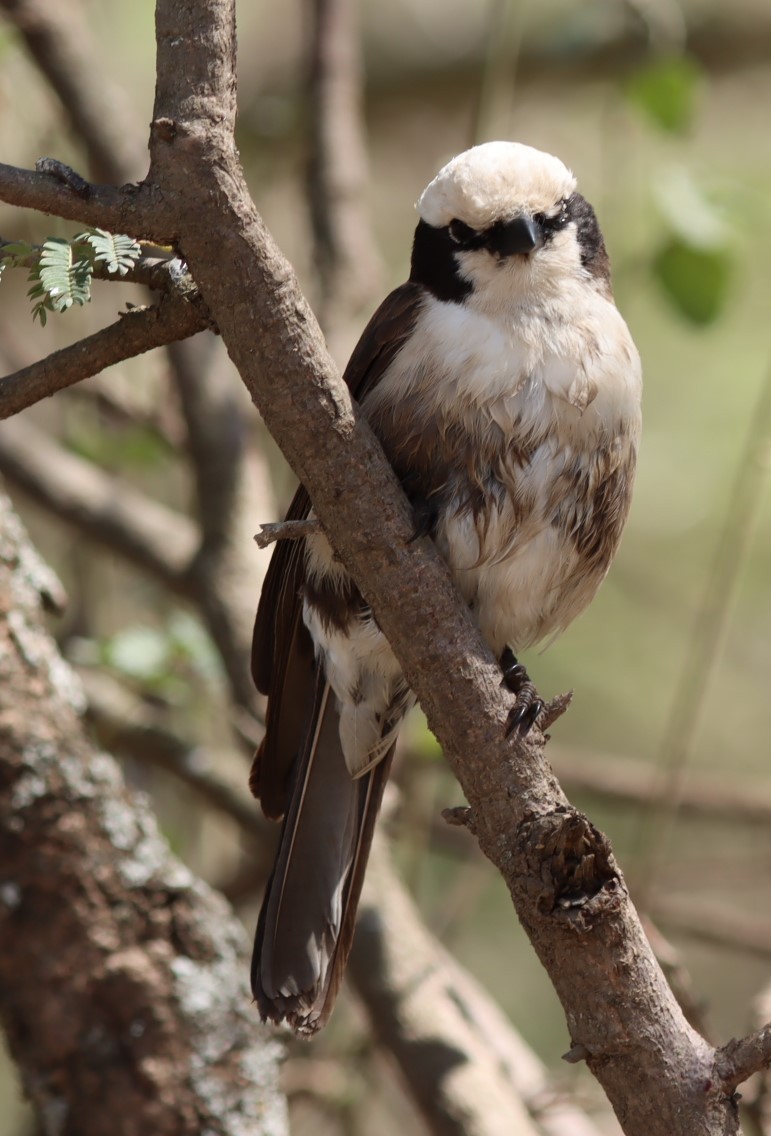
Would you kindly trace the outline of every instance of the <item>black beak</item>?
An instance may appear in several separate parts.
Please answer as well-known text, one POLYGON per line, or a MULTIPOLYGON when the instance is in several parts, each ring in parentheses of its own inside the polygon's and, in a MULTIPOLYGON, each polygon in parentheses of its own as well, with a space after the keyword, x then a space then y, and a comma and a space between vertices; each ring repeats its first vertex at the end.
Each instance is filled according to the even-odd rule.
POLYGON ((532 217, 525 215, 521 215, 509 221, 495 226, 497 230, 493 246, 495 252, 502 257, 513 255, 527 255, 544 244, 544 235, 542 226, 532 217))

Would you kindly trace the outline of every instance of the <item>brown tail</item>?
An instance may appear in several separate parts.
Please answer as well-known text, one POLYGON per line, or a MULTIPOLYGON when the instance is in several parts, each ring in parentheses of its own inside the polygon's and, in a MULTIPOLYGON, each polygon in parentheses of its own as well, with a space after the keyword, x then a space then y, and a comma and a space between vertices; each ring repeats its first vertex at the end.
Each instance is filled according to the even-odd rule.
POLYGON ((296 773, 284 822, 275 866, 268 884, 257 927, 251 973, 252 989, 262 1017, 277 1022, 285 1020, 299 1033, 312 1034, 326 1023, 335 1003, 352 942, 357 907, 374 828, 394 749, 365 775, 353 781, 344 763, 339 736, 339 718, 334 695, 319 670, 311 725, 296 766, 296 773))

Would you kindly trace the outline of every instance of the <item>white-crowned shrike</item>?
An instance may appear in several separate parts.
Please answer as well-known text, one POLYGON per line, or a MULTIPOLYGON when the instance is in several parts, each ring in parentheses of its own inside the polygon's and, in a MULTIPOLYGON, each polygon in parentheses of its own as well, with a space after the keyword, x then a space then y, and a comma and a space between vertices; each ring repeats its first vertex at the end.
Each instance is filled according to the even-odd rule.
MULTIPOLYGON (((641 372, 638 354, 612 296, 607 253, 594 211, 577 190, 573 175, 558 158, 517 143, 495 142, 475 147, 447 163, 420 196, 409 280, 385 299, 363 332, 345 374, 415 508, 417 530, 433 537, 517 698, 510 726, 527 731, 543 706, 515 655, 563 630, 592 600, 616 551, 630 504, 640 426, 641 372)), ((284 819, 278 854, 259 918, 251 982, 262 1016, 312 1034, 331 1013, 348 955, 367 856, 399 725, 414 701, 396 659, 353 581, 322 533, 277 545, 263 589, 254 634, 253 671, 258 689, 268 696, 266 735, 255 759, 251 785, 267 816, 284 819)), ((288 515, 299 520, 312 510, 308 494, 300 487, 288 515)))

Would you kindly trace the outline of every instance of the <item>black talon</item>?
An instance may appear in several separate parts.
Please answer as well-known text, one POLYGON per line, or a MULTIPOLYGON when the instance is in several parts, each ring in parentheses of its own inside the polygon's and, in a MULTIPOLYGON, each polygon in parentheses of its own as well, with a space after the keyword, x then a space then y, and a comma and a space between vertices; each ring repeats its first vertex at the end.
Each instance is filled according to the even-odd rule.
POLYGON ((545 705, 542 699, 538 697, 534 687, 530 684, 533 692, 532 701, 525 700, 523 704, 521 693, 518 697, 517 703, 510 713, 506 726, 505 736, 509 737, 516 729, 523 736, 527 735, 536 722, 545 705))
POLYGON ((517 729, 522 736, 527 734, 535 723, 545 704, 540 697, 525 668, 516 658, 511 649, 507 647, 502 654, 500 662, 503 673, 503 683, 516 697, 516 702, 508 718, 505 731, 507 738, 517 729))

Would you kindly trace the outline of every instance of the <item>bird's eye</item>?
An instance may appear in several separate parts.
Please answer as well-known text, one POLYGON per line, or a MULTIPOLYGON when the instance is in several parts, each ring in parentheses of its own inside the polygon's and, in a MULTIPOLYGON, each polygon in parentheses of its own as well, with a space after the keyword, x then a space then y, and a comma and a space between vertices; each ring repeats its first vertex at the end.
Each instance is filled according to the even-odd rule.
POLYGON ((455 243, 462 245, 470 245, 479 239, 479 232, 458 219, 453 219, 449 225, 449 232, 452 239, 455 243))
POLYGON ((535 215, 533 219, 546 234, 552 234, 566 227, 570 220, 567 201, 561 201, 557 214, 551 215, 540 213, 535 215))

